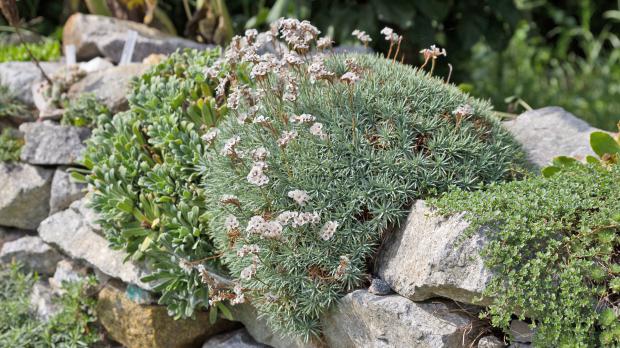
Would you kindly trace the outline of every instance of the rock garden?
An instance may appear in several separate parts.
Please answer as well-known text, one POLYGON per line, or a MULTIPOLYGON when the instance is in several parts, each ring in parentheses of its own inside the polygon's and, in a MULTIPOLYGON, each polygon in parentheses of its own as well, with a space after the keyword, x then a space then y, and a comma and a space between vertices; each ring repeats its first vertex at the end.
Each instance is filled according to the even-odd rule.
MULTIPOLYGON (((53 50, 51 62, 33 55, 0 64, 0 347, 125 347, 130 348, 239 347, 616 347, 620 340, 620 134, 592 126, 560 107, 544 107, 508 116, 451 82, 446 50, 431 46, 420 50, 421 64, 405 64, 404 37, 388 26, 374 37, 359 29, 352 32, 356 45, 338 47, 329 35, 305 20, 278 18, 262 31, 247 29, 220 46, 177 37, 138 22, 98 15, 77 13, 70 16, 62 29, 62 49, 50 41, 35 44, 53 50), (387 50, 370 49, 371 40, 382 41, 387 50)), ((1 0, 0 7, 9 24, 17 28, 13 2, 1 0)))

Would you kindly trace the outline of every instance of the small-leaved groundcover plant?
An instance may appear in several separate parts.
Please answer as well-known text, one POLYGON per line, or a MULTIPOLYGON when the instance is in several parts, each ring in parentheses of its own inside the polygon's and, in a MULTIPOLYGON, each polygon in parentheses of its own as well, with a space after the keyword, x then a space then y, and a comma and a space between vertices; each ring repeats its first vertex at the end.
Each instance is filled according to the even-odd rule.
POLYGON ((509 183, 491 184, 477 192, 454 191, 432 202, 444 215, 466 210, 466 218, 471 222, 470 231, 486 226, 490 242, 481 252, 487 267, 495 272, 484 293, 494 300, 488 311, 494 325, 507 330, 514 312, 532 318, 536 329, 534 345, 544 347, 569 347, 594 346, 615 347, 620 345, 620 175, 620 136, 615 138, 604 132, 593 132, 590 140, 593 150, 599 157, 588 156, 586 164, 565 156, 554 159, 553 164, 543 170, 543 175, 509 183))
MULTIPOLYGON (((205 129, 215 126, 227 111, 221 96, 217 101, 215 97, 216 80, 205 76, 204 69, 212 65, 220 53, 218 49, 203 52, 189 51, 176 53, 135 81, 133 91, 129 97, 130 109, 114 116, 111 122, 102 124, 93 131, 83 163, 87 170, 73 175, 78 179, 88 182, 92 188, 92 205, 101 215, 101 224, 112 247, 126 250, 134 261, 146 260, 153 273, 143 280, 153 282, 156 291, 161 293, 160 303, 168 306, 169 313, 176 317, 190 317, 198 309, 208 308, 209 294, 200 274, 191 269, 209 261, 212 267, 219 268, 217 252, 207 231, 207 202, 199 177, 201 161, 208 145, 200 138, 205 129)), ((86 100, 85 107, 90 110, 99 110, 88 105, 94 102, 86 100)), ((228 74, 227 68, 222 67, 221 74, 228 74)), ((219 308, 228 313, 221 303, 219 308)))
MULTIPOLYGON (((368 264, 383 234, 400 224, 414 200, 438 194, 455 187, 470 191, 485 183, 509 179, 520 169, 521 152, 493 117, 488 103, 472 98, 442 80, 423 71, 397 62, 400 37, 388 28, 381 31, 390 43, 390 54, 386 57, 375 55, 329 55, 331 39, 318 37, 319 31, 307 22, 285 19, 278 22, 269 32, 258 35, 250 29, 244 37, 235 37, 220 62, 206 72, 227 89, 228 116, 220 126, 202 130, 202 142, 210 150, 198 152, 209 228, 236 284, 232 290, 221 290, 207 278, 211 304, 229 300, 233 304, 249 300, 278 332, 307 340, 321 337, 321 316, 347 292, 363 285, 368 277, 368 264), (244 81, 236 75, 218 73, 218 66, 249 65, 251 81, 244 81), (275 49, 275 54, 258 55, 256 45, 276 43, 281 38, 290 50, 275 49)), ((439 55, 446 53, 433 47, 422 51, 432 70, 439 55)))

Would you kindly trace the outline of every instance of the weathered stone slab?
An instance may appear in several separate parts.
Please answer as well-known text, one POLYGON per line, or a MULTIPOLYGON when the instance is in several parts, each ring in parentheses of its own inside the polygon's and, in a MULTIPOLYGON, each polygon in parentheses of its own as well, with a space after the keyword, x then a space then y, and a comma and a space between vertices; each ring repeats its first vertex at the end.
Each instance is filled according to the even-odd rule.
POLYGON ((53 171, 23 163, 6 163, 0 163, 0 225, 5 226, 15 227, 28 230, 35 230, 41 221, 47 217, 49 210, 49 204, 50 190, 53 171))
POLYGON ((71 86, 68 93, 70 99, 78 98, 81 94, 93 94, 114 113, 128 109, 128 104, 127 97, 131 91, 131 82, 133 78, 142 74, 148 69, 148 65, 138 64, 130 64, 119 66, 97 71, 90 74, 71 86))
POLYGON ((164 306, 150 305, 142 305, 134 303, 125 296, 124 290, 117 285, 108 284, 99 292, 97 306, 97 313, 99 320, 112 338, 128 348, 181 348, 198 346, 210 336, 233 329, 237 324, 221 319, 211 325, 207 312, 198 312, 194 320, 188 319, 176 320, 168 315, 167 310, 164 306))
POLYGON ((593 127, 560 107, 546 107, 540 109, 529 111, 520 115, 514 120, 502 123, 505 127, 515 138, 521 144, 527 155, 528 160, 540 168, 549 164, 553 158, 562 155, 573 156, 584 159, 586 155, 594 155, 589 144, 589 133, 600 130, 593 127))
MULTIPOLYGON (((32 86, 42 80, 43 78, 41 73, 33 62, 6 62, 4 63, 0 63, 0 84, 7 86, 9 90, 17 99, 30 106, 34 107, 34 101, 32 93, 32 86)), ((65 65, 61 63, 51 62, 40 62, 41 66, 48 76, 65 65)))
POLYGON ((166 54, 172 53, 178 49, 190 48, 205 49, 209 46, 185 39, 168 35, 158 30, 139 23, 109 17, 76 13, 67 20, 63 32, 63 45, 72 44, 76 46, 78 60, 85 60, 100 56, 108 58, 115 63, 119 62, 126 39, 128 30, 135 30, 138 34, 132 59, 133 62, 139 62, 153 53, 166 54))
POLYGON ((345 296, 340 302, 323 320, 326 341, 330 347, 348 348, 361 347, 414 347, 418 348, 459 347, 467 347, 475 338, 477 333, 475 329, 476 313, 466 314, 462 308, 448 302, 437 300, 422 302, 414 302, 399 295, 379 296, 374 295, 364 290, 357 290, 345 296))
POLYGON ((247 330, 244 328, 240 329, 215 336, 210 338, 203 344, 202 348, 266 348, 270 347, 265 345, 257 342, 250 336, 247 330))
POLYGON ((21 124, 19 128, 24 134, 25 145, 22 148, 20 157, 22 161, 32 164, 45 165, 65 165, 74 164, 83 158, 83 153, 86 147, 84 141, 90 136, 91 132, 88 128, 75 127, 58 125, 50 121, 43 122, 33 122, 21 124))
POLYGON ((37 273, 50 275, 55 272, 57 263, 62 259, 61 255, 54 249, 37 236, 26 236, 13 241, 5 243, 0 250, 0 262, 9 263, 14 261, 22 264, 27 271, 32 271, 37 273))
POLYGON ((146 290, 151 290, 151 286, 139 280, 146 275, 146 269, 130 261, 124 262, 127 255, 124 251, 110 249, 108 241, 92 227, 97 225, 89 216, 82 213, 89 210, 84 207, 88 198, 84 198, 71 204, 70 208, 50 216, 41 223, 38 230, 42 239, 48 243, 55 245, 72 258, 85 261, 105 274, 128 283, 134 284, 146 290))
POLYGON ((71 174, 64 168, 58 168, 55 172, 52 181, 49 208, 50 206, 50 215, 69 207, 71 203, 81 198, 85 195, 85 191, 86 185, 81 183, 76 182, 71 178, 71 174))
POLYGON ((461 215, 446 217, 436 215, 432 209, 426 206, 425 202, 420 200, 416 202, 403 226, 388 237, 378 257, 377 272, 381 278, 387 282, 395 292, 414 301, 421 301, 439 296, 466 303, 476 303, 492 274, 485 266, 479 254, 486 242, 482 230, 468 238, 461 238, 469 224, 461 215))

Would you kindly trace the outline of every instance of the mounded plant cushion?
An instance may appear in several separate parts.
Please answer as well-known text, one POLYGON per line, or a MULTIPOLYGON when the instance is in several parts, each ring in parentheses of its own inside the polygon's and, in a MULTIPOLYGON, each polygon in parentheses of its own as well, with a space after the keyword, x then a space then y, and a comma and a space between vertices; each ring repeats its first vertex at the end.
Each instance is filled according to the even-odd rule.
MULTIPOLYGON (((476 189, 480 184, 510 179, 521 160, 520 150, 493 117, 488 103, 471 98, 455 87, 414 68, 374 55, 338 55, 321 58, 293 54, 280 61, 268 56, 252 66, 252 85, 233 81, 228 103, 233 111, 218 129, 210 129, 205 137, 212 150, 203 156, 203 185, 210 215, 210 229, 233 277, 240 282, 236 292, 244 294, 273 327, 283 333, 307 339, 320 336, 322 314, 345 293, 366 283, 368 279, 368 264, 384 233, 402 222, 414 200, 438 194, 451 188, 476 189)), ((228 56, 235 56, 233 46, 228 56)))

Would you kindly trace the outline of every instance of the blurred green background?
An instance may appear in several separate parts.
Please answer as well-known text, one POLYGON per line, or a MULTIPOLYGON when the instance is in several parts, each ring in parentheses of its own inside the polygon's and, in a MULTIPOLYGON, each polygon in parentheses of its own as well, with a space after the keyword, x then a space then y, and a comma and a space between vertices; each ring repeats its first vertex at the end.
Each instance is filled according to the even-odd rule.
MULTIPOLYGON (((385 26, 390 26, 405 37, 402 46, 406 63, 421 65, 422 59, 419 50, 434 44, 447 48, 448 56, 438 64, 437 74, 448 75, 447 61, 454 67, 451 80, 473 95, 490 99, 497 110, 518 113, 529 107, 535 108, 553 105, 561 106, 595 126, 614 131, 620 115, 620 1, 588 0, 551 1, 547 0, 391 0, 160 0, 17 0, 24 27, 31 31, 57 40, 62 24, 72 12, 97 13, 145 23, 171 33, 203 42, 225 44, 233 34, 238 34, 249 28, 265 29, 272 22, 281 17, 295 17, 309 20, 340 45, 357 44, 351 34, 353 29, 364 30, 373 37, 372 48, 379 52, 387 52, 388 45, 378 32, 385 26)), ((0 39, 0 61, 19 58, 19 46, 0 39)), ((49 39, 41 58, 56 59, 59 50, 50 46, 49 39)), ((10 33, 12 29, 0 21, 0 32, 10 33)))

